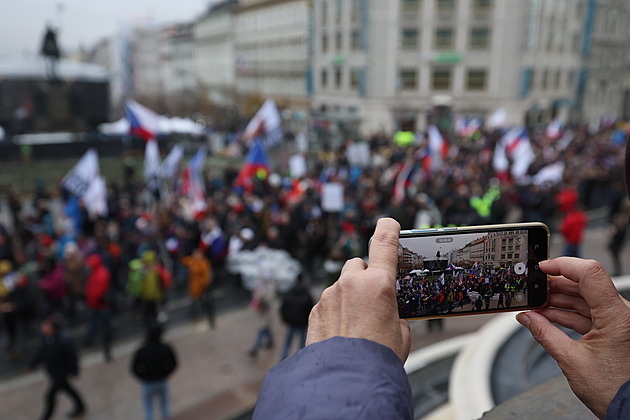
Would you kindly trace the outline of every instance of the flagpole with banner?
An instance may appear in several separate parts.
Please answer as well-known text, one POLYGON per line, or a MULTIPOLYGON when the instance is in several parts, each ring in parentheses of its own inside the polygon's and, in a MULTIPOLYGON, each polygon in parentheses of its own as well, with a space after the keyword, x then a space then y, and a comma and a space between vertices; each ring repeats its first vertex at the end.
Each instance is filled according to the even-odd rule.
POLYGON ((73 195, 83 201, 89 214, 90 218, 103 217, 107 215, 106 183, 104 178, 100 176, 98 153, 95 149, 90 148, 61 181, 62 186, 73 195))

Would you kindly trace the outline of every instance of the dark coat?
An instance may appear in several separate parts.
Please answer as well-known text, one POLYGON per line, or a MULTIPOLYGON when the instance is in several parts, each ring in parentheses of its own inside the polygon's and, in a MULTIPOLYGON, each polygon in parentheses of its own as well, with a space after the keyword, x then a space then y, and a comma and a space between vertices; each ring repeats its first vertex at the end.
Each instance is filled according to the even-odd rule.
POLYGON ((304 328, 308 326, 308 321, 311 310, 314 305, 313 299, 310 293, 306 287, 298 285, 291 289, 283 296, 281 308, 281 315, 284 322, 291 327, 298 328, 304 328))
POLYGON ((171 346, 160 341, 154 340, 149 340, 133 354, 131 369, 134 375, 141 380, 147 382, 164 380, 176 369, 178 362, 175 354, 171 346))
POLYGON ((76 349, 72 342, 61 334, 50 336, 45 336, 34 357, 30 364, 30 368, 35 368, 38 364, 42 363, 51 379, 56 382, 65 380, 70 376, 76 376, 79 372, 78 358, 76 349))

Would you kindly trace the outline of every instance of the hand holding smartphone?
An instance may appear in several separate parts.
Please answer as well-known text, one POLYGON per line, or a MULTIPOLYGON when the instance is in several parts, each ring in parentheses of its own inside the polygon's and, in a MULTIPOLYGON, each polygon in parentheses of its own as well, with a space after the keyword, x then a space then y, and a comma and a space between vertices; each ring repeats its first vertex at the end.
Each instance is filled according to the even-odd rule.
POLYGON ((400 318, 417 319, 525 310, 543 307, 548 299, 548 276, 539 269, 538 263, 549 258, 549 228, 541 223, 513 224, 400 231, 396 288, 397 301, 400 318))

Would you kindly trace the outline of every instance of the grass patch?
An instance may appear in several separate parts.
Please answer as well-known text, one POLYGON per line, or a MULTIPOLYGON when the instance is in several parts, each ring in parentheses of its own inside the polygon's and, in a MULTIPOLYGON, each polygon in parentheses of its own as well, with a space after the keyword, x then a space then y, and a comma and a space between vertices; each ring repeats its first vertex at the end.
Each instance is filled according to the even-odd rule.
MULTIPOLYGON (((0 161, 0 193, 6 192, 10 186, 17 190, 21 195, 33 195, 39 182, 44 185, 47 191, 52 194, 56 193, 61 180, 80 159, 71 159, 51 159, 47 160, 39 159, 27 163, 18 161, 0 161)), ((107 183, 115 182, 121 185, 123 180, 125 159, 134 166, 137 181, 143 179, 143 157, 99 157, 100 174, 105 177, 107 183)), ((238 160, 212 156, 206 160, 206 168, 212 168, 213 172, 224 169, 227 165, 239 165, 238 160)), ((186 156, 186 161, 190 156, 186 156)))

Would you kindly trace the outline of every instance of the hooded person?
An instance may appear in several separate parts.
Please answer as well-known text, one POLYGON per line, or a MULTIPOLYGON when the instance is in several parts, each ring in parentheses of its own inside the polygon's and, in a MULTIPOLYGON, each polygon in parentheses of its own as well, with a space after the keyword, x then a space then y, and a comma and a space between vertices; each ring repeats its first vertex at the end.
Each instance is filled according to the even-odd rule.
POLYGON ((142 263, 139 296, 141 302, 144 321, 147 324, 157 319, 158 308, 164 301, 166 297, 166 293, 171 284, 172 278, 170 274, 158 261, 156 252, 152 250, 146 250, 141 255, 140 259, 142 263))
POLYGON ((164 419, 169 418, 170 414, 168 391, 168 378, 175 370, 178 364, 176 355, 172 347, 168 344, 162 341, 163 327, 158 323, 150 323, 147 328, 145 343, 133 353, 130 369, 133 375, 142 382, 142 395, 145 412, 145 419, 150 420, 154 419, 153 412, 153 401, 154 397, 158 397, 160 402, 162 418, 164 419))

